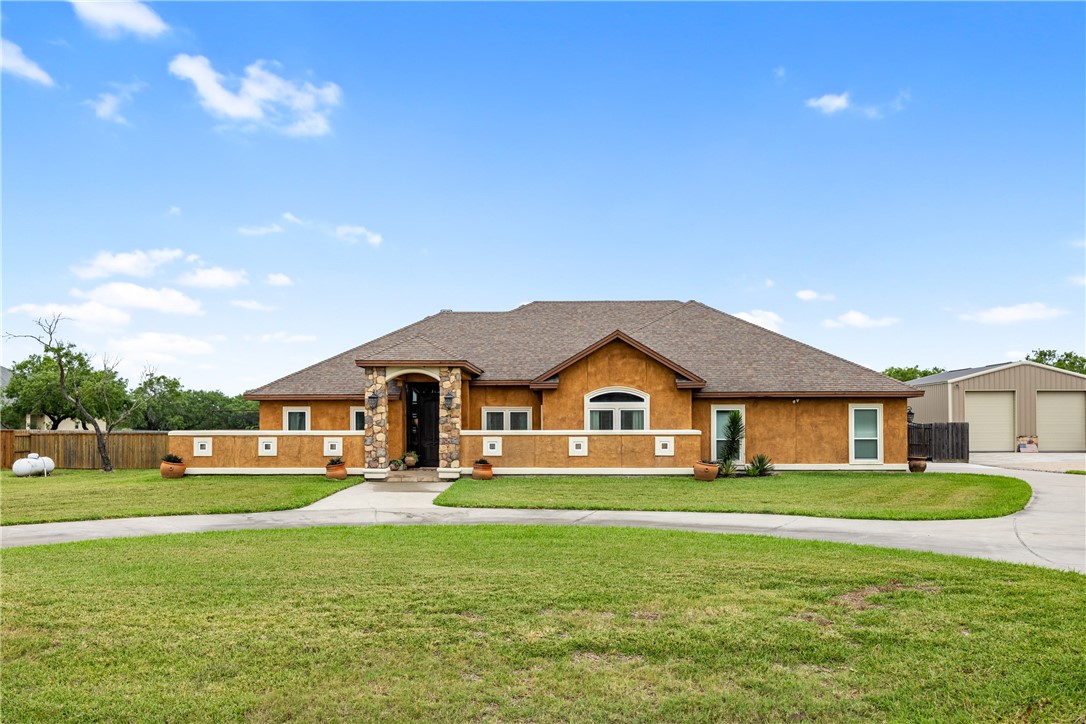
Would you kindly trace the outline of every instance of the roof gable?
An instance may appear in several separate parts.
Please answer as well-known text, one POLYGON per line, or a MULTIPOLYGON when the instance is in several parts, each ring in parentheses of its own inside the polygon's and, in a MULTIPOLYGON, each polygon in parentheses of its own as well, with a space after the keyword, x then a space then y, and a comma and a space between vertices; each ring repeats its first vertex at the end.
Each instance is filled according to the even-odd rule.
POLYGON ((553 389, 558 385, 556 377, 564 370, 613 342, 621 342, 635 349, 665 367, 676 373, 676 385, 681 388, 702 388, 705 384, 705 380, 640 342, 619 330, 617 330, 564 360, 557 365, 537 376, 531 383, 532 389, 553 389))
POLYGON ((1086 375, 1053 366, 1025 360, 993 364, 980 367, 960 369, 935 374, 909 381, 908 384, 916 386, 960 381, 1019 366, 1031 366, 1080 378, 1086 379, 1086 375))

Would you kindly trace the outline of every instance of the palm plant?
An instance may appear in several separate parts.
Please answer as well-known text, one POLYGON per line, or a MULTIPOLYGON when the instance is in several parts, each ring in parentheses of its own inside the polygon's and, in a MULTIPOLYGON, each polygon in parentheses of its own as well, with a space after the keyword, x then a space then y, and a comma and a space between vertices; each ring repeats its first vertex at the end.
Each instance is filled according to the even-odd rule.
POLYGON ((720 462, 739 460, 742 441, 745 435, 745 426, 742 411, 733 409, 728 416, 720 446, 720 462))

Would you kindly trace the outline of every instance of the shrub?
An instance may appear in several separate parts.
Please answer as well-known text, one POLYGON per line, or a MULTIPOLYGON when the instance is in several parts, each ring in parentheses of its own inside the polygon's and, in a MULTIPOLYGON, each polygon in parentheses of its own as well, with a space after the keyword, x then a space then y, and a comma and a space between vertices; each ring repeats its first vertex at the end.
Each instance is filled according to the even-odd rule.
POLYGON ((737 467, 735 461, 731 459, 727 459, 718 463, 719 471, 719 475, 724 478, 733 477, 737 474, 737 467))
POLYGON ((343 464, 343 460, 338 457, 334 457, 329 460, 327 464, 328 467, 339 465, 343 464))
POLYGON ((723 434, 723 438, 721 442, 720 461, 731 461, 739 459, 742 441, 745 435, 745 427, 742 412, 738 410, 733 410, 729 413, 723 434))
POLYGON ((748 477, 759 477, 771 475, 774 471, 774 467, 770 459, 765 454, 757 454, 745 468, 745 472, 748 477))
POLYGON ((488 460, 484 458, 479 458, 481 459, 476 460, 474 464, 477 465, 487 465, 489 464, 488 460))
POLYGON ((162 457, 162 462, 174 464, 183 464, 183 459, 179 456, 175 455, 171 453, 172 454, 167 454, 162 457))

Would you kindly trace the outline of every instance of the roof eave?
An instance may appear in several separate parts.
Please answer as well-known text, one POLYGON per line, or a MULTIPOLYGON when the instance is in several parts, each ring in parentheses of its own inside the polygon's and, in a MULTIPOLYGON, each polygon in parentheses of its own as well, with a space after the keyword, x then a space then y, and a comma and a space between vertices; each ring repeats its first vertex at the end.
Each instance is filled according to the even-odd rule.
POLYGON ((466 360, 428 360, 408 359, 396 360, 356 359, 354 364, 358 367, 374 367, 378 366, 385 367, 393 366, 400 367, 429 367, 440 366, 457 367, 472 373, 477 376, 483 373, 482 369, 466 360))
POLYGON ((695 399, 729 399, 751 397, 776 398, 837 398, 844 397, 867 398, 908 398, 924 396, 924 390, 910 390, 893 392, 885 391, 869 391, 701 391, 692 393, 695 399))

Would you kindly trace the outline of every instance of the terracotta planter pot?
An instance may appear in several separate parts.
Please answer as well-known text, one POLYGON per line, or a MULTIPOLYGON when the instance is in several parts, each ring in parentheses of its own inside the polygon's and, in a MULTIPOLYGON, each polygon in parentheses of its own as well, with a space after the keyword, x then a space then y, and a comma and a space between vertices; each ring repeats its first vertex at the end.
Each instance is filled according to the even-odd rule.
POLYGON ((347 472, 346 465, 344 462, 343 464, 326 466, 326 477, 330 479, 341 480, 345 480, 347 477, 347 472))
POLYGON ((717 478, 719 471, 718 466, 714 463, 704 463, 699 461, 693 464, 695 479, 701 481, 711 481, 717 478))
POLYGON ((403 459, 405 466, 409 468, 416 466, 418 461, 417 457, 411 456, 405 456, 403 459))
POLYGON ((182 463, 177 463, 161 462, 160 467, 160 473, 163 478, 172 479, 182 478, 184 476, 186 469, 186 465, 182 463))
POLYGON ((922 473, 926 471, 926 459, 922 457, 908 457, 908 464, 910 472, 915 473, 922 473))
POLYGON ((472 478, 479 480, 490 480, 493 476, 492 464, 473 464, 472 478))

